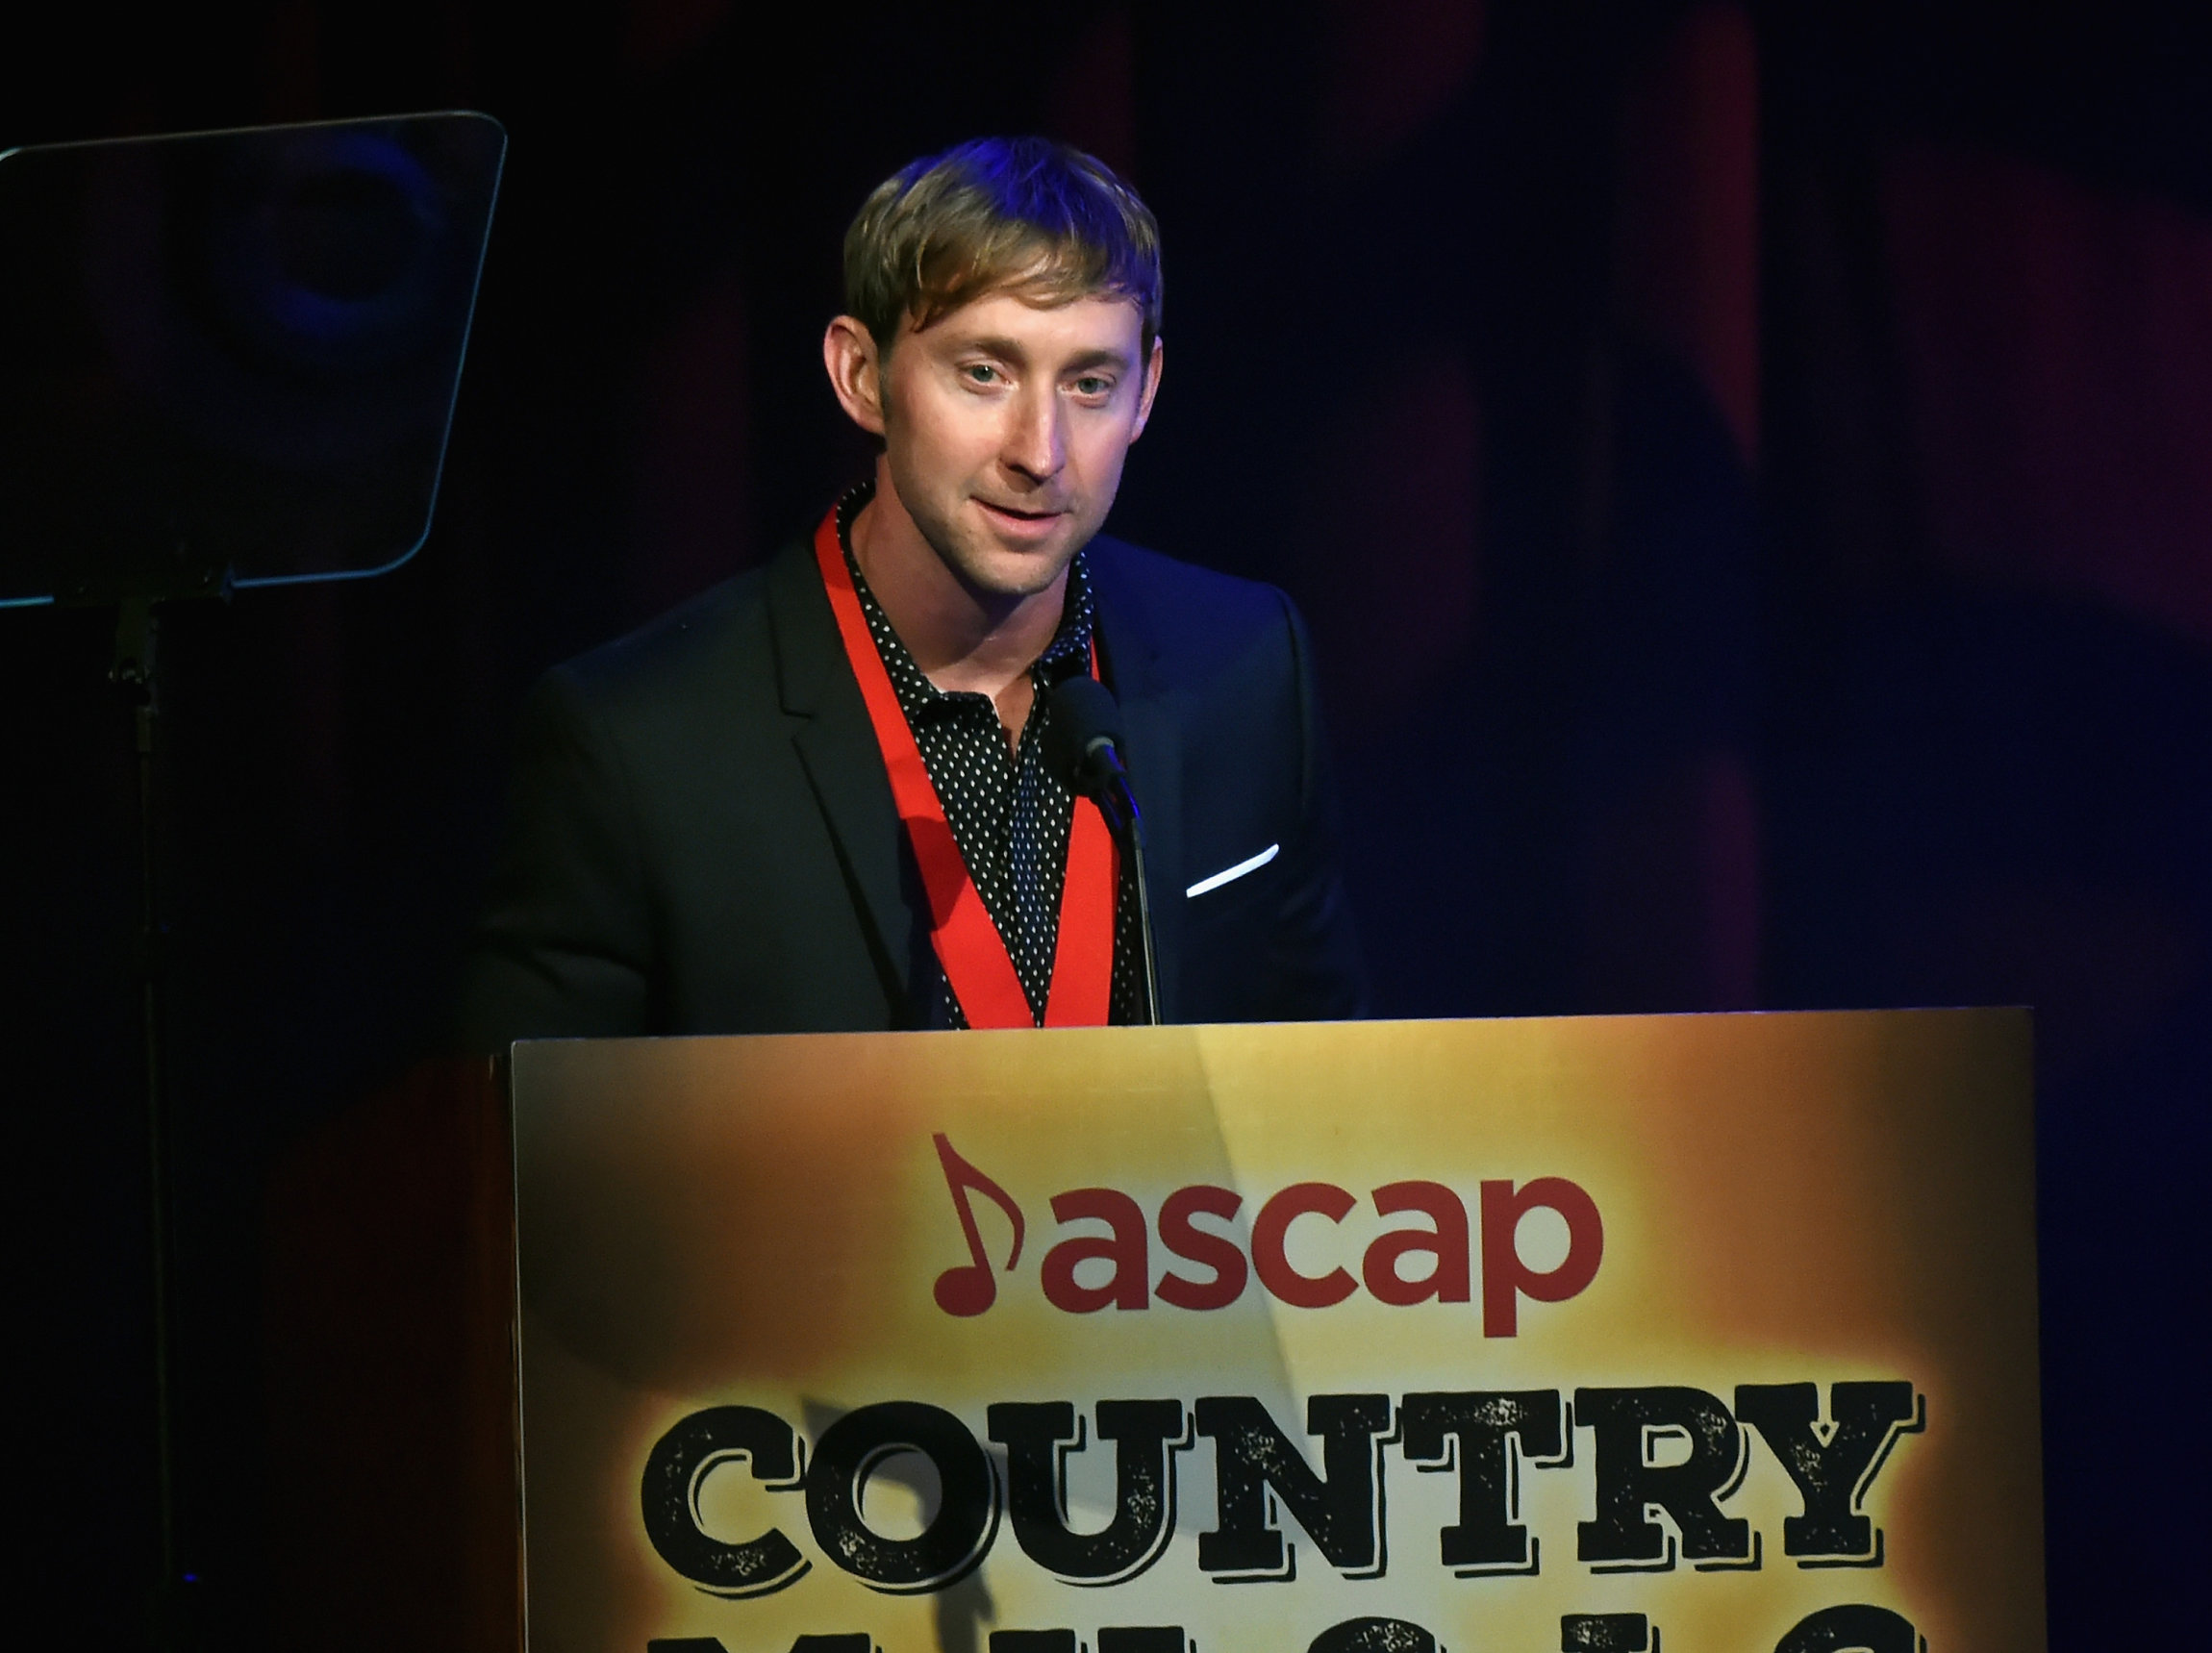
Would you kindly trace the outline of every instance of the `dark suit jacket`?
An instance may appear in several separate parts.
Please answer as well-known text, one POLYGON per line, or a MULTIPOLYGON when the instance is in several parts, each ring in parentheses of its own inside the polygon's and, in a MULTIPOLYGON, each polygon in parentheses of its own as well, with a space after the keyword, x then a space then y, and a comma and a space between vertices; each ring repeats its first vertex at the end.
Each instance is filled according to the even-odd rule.
MULTIPOLYGON (((525 714, 508 832, 464 989, 463 1037, 480 1050, 528 1037, 875 1030, 929 1025, 941 980, 931 958, 926 908, 866 709, 845 657, 810 546, 800 541, 635 634, 549 673, 525 714)), ((1131 781, 1144 812, 1164 1017, 1174 1022, 1324 1018, 1362 1014, 1365 992, 1337 867, 1335 804, 1314 707, 1310 648, 1297 614, 1281 593, 1100 538, 1089 547, 1102 674, 1122 704, 1131 781), (1276 845, 1267 865, 1194 898, 1187 887, 1276 845)))

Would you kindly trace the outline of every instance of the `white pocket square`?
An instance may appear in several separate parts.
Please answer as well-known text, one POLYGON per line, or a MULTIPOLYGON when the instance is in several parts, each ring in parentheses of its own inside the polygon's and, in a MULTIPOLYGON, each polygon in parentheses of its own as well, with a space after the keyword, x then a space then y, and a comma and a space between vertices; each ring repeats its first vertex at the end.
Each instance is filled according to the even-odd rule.
POLYGON ((1186 892, 1187 899, 1197 897, 1256 870, 1271 862, 1279 853, 1279 843, 1272 843, 1258 854, 1200 880, 1189 887, 1186 892))

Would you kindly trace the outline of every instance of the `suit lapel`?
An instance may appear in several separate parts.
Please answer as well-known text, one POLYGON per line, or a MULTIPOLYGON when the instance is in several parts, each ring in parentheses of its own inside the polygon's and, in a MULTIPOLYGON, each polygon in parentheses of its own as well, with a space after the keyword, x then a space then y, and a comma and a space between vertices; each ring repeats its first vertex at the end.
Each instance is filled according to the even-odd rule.
MULTIPOLYGON (((809 543, 800 540, 778 553, 767 571, 767 591, 783 710, 801 719, 792 740, 851 885, 880 969, 901 1007, 911 1000, 911 970, 918 948, 927 944, 903 891, 896 809, 867 710, 846 660, 809 543)), ((1132 785, 1144 813, 1148 881, 1164 1017, 1173 1020, 1180 998, 1181 935, 1184 914, 1182 728, 1177 696, 1140 587, 1127 578, 1110 544, 1092 557, 1100 655, 1123 714, 1132 785)))
POLYGON ((1183 773, 1180 710, 1159 641, 1158 628, 1150 623, 1140 589, 1127 578, 1113 546, 1094 542, 1090 561, 1097 611, 1098 644, 1107 676, 1121 709, 1127 741, 1125 759, 1144 826, 1146 865, 1163 1017, 1173 1022, 1180 1001, 1181 932, 1186 903, 1183 896, 1183 773))
POLYGON ((794 745, 852 888, 872 949, 899 1006, 908 1004, 916 921, 901 890, 900 834, 894 801, 872 727, 843 650, 810 545, 802 540, 779 552, 768 569, 767 590, 783 709, 803 719, 793 734, 794 745))

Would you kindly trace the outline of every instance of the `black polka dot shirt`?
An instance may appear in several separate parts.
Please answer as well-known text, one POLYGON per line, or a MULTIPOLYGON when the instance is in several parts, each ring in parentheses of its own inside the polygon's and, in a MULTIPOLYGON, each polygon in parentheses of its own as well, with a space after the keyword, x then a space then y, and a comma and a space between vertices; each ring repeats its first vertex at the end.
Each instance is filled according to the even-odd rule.
MULTIPOLYGON (((1088 670, 1094 627, 1093 598, 1082 554, 1070 564, 1061 625, 1030 671, 1038 692, 1018 741, 1010 744, 992 698, 979 692, 943 692, 929 682, 896 635, 863 575, 851 549, 849 526, 874 492, 871 482, 849 488, 838 505, 838 532, 864 614, 972 880, 1006 946, 1036 1020, 1042 1024, 1049 991, 1074 804, 1072 789, 1044 760, 1052 684, 1088 670)), ((1144 1022, 1145 1014, 1133 870, 1124 864, 1118 888, 1110 1018, 1116 1024, 1144 1022)), ((937 998, 946 1026, 968 1026, 956 996, 941 979, 937 998)))

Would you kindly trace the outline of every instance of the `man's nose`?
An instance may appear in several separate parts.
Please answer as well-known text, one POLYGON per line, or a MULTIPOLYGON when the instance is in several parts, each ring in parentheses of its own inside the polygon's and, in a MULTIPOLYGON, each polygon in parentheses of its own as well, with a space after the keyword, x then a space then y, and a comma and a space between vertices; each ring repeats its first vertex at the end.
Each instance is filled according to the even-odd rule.
POLYGON ((1066 463, 1064 409, 1054 387, 1025 388, 1017 402, 1002 457, 1009 468, 1033 481, 1045 482, 1055 478, 1066 463))

